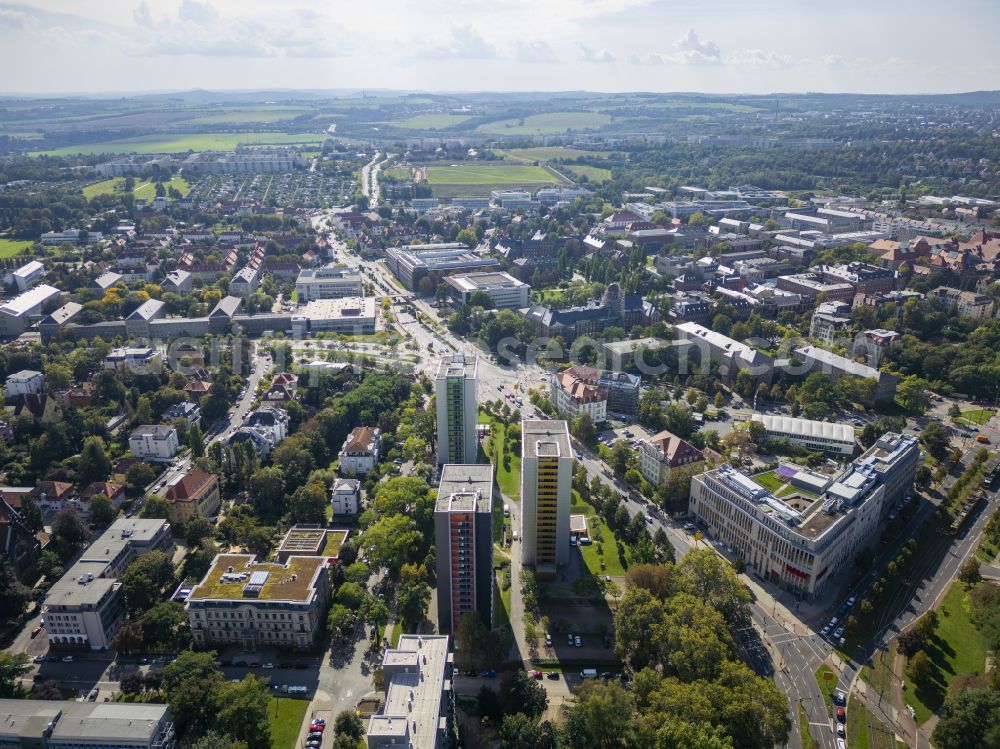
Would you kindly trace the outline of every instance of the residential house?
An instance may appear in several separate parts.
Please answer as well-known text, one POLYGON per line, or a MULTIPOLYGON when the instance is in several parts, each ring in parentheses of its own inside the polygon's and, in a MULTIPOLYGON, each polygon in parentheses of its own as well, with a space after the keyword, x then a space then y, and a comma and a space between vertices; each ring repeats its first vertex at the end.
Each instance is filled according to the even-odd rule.
POLYGON ((189 425, 194 425, 199 423, 201 414, 200 410, 200 406, 189 401, 182 402, 170 405, 163 413, 161 417, 162 422, 169 423, 179 419, 185 419, 189 425))
POLYGON ((338 456, 340 472, 346 474, 364 475, 374 470, 379 461, 381 444, 381 430, 377 427, 361 426, 353 429, 343 444, 338 456))
POLYGON ((38 394, 42 393, 44 384, 44 377, 42 373, 34 370, 22 370, 8 376, 5 383, 4 394, 6 399, 11 399, 20 396, 31 394, 38 394))
POLYGON ((143 425, 136 428, 129 436, 129 448, 133 455, 151 462, 168 462, 172 460, 179 450, 177 431, 174 427, 159 425, 143 425))
POLYGON ((29 495, 46 515, 54 514, 70 505, 71 501, 76 498, 77 492, 71 483, 49 480, 38 482, 29 495))
POLYGON ((692 445, 668 431, 663 431, 639 443, 639 471, 653 486, 659 486, 667 481, 672 470, 682 466, 691 466, 704 460, 704 454, 692 445))
POLYGON ((595 425, 607 420, 608 400, 608 393, 600 388, 597 384, 601 375, 600 370, 582 365, 576 365, 557 374, 550 379, 550 397, 560 416, 570 421, 585 413, 595 425))
POLYGON ((360 483, 359 479, 343 478, 336 478, 331 491, 331 503, 333 517, 355 517, 359 514, 361 505, 360 498, 360 483))
POLYGON ((194 467, 168 485, 164 495, 169 505, 171 522, 181 524, 186 523, 195 517, 211 518, 217 514, 221 505, 219 482, 217 476, 198 467, 194 467))

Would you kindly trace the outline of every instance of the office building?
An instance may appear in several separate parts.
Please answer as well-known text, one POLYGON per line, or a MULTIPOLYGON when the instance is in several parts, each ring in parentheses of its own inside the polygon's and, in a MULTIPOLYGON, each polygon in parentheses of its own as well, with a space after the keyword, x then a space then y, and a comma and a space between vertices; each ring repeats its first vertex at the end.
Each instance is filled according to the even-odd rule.
POLYGON ((856 261, 845 264, 816 266, 812 270, 822 276, 824 280, 830 283, 848 283, 852 285, 857 293, 873 294, 890 292, 895 288, 897 276, 895 271, 866 263, 856 261))
POLYGON ((900 340, 901 336, 898 332, 882 329, 873 329, 859 332, 855 337, 851 351, 852 357, 864 356, 866 365, 876 369, 880 367, 885 355, 893 344, 900 340))
POLYGON ((639 472, 654 486, 659 486, 667 481, 672 470, 679 467, 697 464, 704 460, 704 454, 692 445, 668 431, 661 431, 647 440, 641 442, 639 448, 639 472))
POLYGON ((855 288, 852 284, 845 282, 834 282, 826 281, 819 273, 808 272, 777 277, 776 284, 778 289, 796 293, 814 300, 822 293, 826 301, 839 301, 851 303, 855 294, 855 288))
POLYGON ((499 309, 519 309, 528 306, 530 286, 505 272, 485 272, 446 276, 444 280, 450 288, 450 292, 456 304, 464 305, 469 303, 469 299, 476 291, 482 291, 489 296, 494 308, 499 309))
POLYGON ((129 448, 133 455, 151 462, 168 462, 173 459, 179 449, 177 431, 174 427, 159 425, 142 425, 134 430, 129 437, 129 448))
POLYGON ((438 631, 456 633, 462 617, 470 613, 477 613, 489 630, 493 625, 493 535, 492 510, 493 467, 489 464, 447 464, 442 470, 434 515, 434 526, 437 572, 438 631))
POLYGON ((50 646, 88 647, 92 650, 108 650, 126 612, 118 580, 132 562, 150 551, 163 551, 169 555, 172 550, 171 526, 166 520, 156 519, 119 518, 84 551, 80 557, 48 591, 43 608, 46 625, 45 630, 50 646))
POLYGON ((366 733, 367 749, 446 749, 451 746, 455 706, 455 693, 453 687, 453 657, 449 650, 449 637, 445 635, 425 635, 405 634, 400 637, 397 647, 385 650, 381 664, 385 690, 382 712, 370 717, 366 733))
POLYGON ((477 463, 478 452, 477 423, 478 414, 477 381, 478 359, 474 356, 468 361, 462 353, 443 358, 439 364, 435 377, 436 421, 437 427, 437 465, 477 463))
POLYGON ((478 255, 462 243, 438 243, 440 244, 412 245, 386 249, 386 266, 408 290, 426 294, 432 294, 441 280, 446 276, 456 273, 467 273, 498 268, 498 262, 495 258, 478 255))
POLYGON ((849 377, 874 381, 872 397, 865 399, 867 405, 891 401, 896 393, 897 380, 894 376, 826 350, 811 345, 795 349, 792 354, 803 362, 803 376, 812 372, 821 372, 827 374, 834 382, 843 377, 849 377))
POLYGON ((58 299, 61 293, 58 289, 46 284, 39 284, 0 305, 0 336, 9 337, 16 337, 22 334, 32 322, 32 318, 40 318, 45 305, 58 299))
POLYGON ((677 337, 692 344, 686 353, 690 356, 681 362, 684 367, 681 372, 686 374, 698 371, 708 371, 709 362, 714 361, 719 363, 719 374, 725 379, 734 381, 739 371, 746 370, 759 382, 770 383, 773 376, 774 361, 768 356, 746 344, 718 333, 693 322, 686 322, 674 327, 677 337), (691 361, 697 357, 699 361, 691 361))
POLYGON ((187 472, 177 477, 166 486, 165 497, 169 505, 171 521, 182 525, 195 517, 212 518, 220 511, 220 495, 219 482, 216 475, 195 466, 187 472))
POLYGON ((305 304, 313 300, 322 299, 332 299, 344 297, 361 297, 363 293, 360 271, 356 268, 349 267, 344 265, 328 265, 317 269, 307 268, 300 271, 296 280, 296 297, 299 304, 305 304))
POLYGON ((539 578, 554 579, 558 567, 569 562, 569 517, 571 501, 573 456, 568 426, 566 420, 523 420, 522 424, 521 501, 521 563, 534 568, 539 578))
POLYGON ((615 371, 602 371, 596 386, 607 394, 607 413, 618 416, 637 417, 641 388, 641 380, 639 376, 615 371))
POLYGON ((352 335, 368 335, 376 332, 376 307, 374 297, 343 297, 334 299, 316 299, 311 301, 293 315, 290 322, 294 338, 301 338, 307 335, 322 332, 331 332, 352 335))
POLYGON ((810 450, 849 456, 853 455, 855 447, 855 433, 852 425, 767 414, 752 414, 751 420, 764 424, 766 437, 770 440, 780 440, 787 439, 791 444, 798 445, 810 450))
POLYGON ((275 647, 300 650, 312 648, 323 630, 330 594, 326 558, 319 556, 292 556, 283 563, 259 562, 251 554, 221 554, 216 556, 209 571, 187 597, 186 605, 195 647, 234 646, 251 650, 261 647, 275 647))
POLYGON ((8 285, 12 285, 20 292, 24 292, 38 283, 45 276, 45 268, 42 262, 36 260, 32 260, 13 271, 6 276, 4 280, 8 285))
POLYGON ((354 428, 345 440, 338 455, 340 473, 352 474, 362 476, 374 470, 379 461, 381 446, 381 431, 378 427, 360 426, 354 428))
POLYGON ((576 365, 550 378, 550 397, 559 415, 570 421, 586 413, 594 424, 603 423, 607 417, 608 394, 596 385, 601 374, 600 370, 583 365, 576 365))
POLYGON ((689 511, 705 525, 709 537, 730 547, 755 576, 805 599, 820 598, 827 590, 840 591, 852 576, 855 556, 878 540, 890 511, 911 488, 921 454, 916 438, 889 432, 834 478, 782 466, 781 473, 787 483, 777 496, 742 472, 727 465, 696 476, 692 481, 689 511))
POLYGON ((11 749, 173 749, 176 741, 172 715, 168 706, 163 704, 114 702, 100 703, 86 701, 1 699, 0 704, 0 746, 11 749))

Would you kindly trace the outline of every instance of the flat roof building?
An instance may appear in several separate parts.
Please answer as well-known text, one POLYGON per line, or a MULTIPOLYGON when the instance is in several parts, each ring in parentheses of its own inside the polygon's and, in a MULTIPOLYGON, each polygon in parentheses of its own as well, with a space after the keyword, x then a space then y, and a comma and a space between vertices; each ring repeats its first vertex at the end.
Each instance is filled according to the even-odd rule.
POLYGON ((534 567, 539 578, 554 578, 558 567, 569 563, 569 518, 571 501, 573 453, 567 421, 563 420, 526 420, 522 420, 521 503, 521 560, 524 565, 534 567))
POLYGON ((478 613, 487 629, 493 629, 493 529, 492 518, 493 467, 488 464, 447 464, 442 470, 434 515, 434 527, 437 569, 438 631, 455 633, 463 616, 470 613, 478 613))
MULTIPOLYGON (((691 343, 693 349, 686 352, 690 356, 696 349, 699 353, 701 367, 707 371, 708 361, 715 361, 719 363, 719 372, 722 377, 731 380, 735 378, 740 370, 748 370, 758 381, 769 383, 773 376, 774 361, 770 357, 747 344, 728 337, 694 322, 685 322, 674 327, 678 337, 691 343)), ((687 367, 686 372, 693 372, 696 364, 688 359, 683 361, 687 367)))
POLYGON ((304 337, 307 333, 332 332, 353 335, 373 334, 376 329, 376 307, 374 297, 353 297, 315 299, 309 302, 290 319, 294 337, 304 337))
POLYGON ((871 397, 865 399, 869 404, 886 402, 894 399, 898 379, 892 375, 818 347, 810 345, 794 349, 793 354, 803 361, 806 372, 821 372, 827 374, 834 381, 844 377, 875 380, 874 390, 871 397))
POLYGON ((470 272, 498 267, 498 262, 495 258, 482 256, 475 253, 462 243, 440 243, 442 244, 412 245, 386 249, 386 265, 407 289, 430 295, 444 277, 455 273, 470 272))
POLYGON ((425 635, 403 634, 396 647, 385 650, 382 662, 385 691, 384 705, 381 713, 371 716, 366 733, 367 749, 444 749, 451 746, 450 738, 453 730, 455 699, 453 687, 453 658, 449 650, 449 637, 445 635, 425 635))
POLYGON ((787 439, 792 444, 799 445, 809 450, 827 452, 850 456, 854 453, 856 439, 853 427, 846 424, 766 414, 753 414, 750 420, 762 423, 768 438, 774 440, 787 439))
POLYGON ((817 481, 785 479, 784 485, 773 493, 748 475, 727 465, 693 477, 689 510, 706 525, 709 537, 728 546, 762 579, 807 599, 820 598, 827 589, 838 591, 849 575, 855 556, 878 539, 888 513, 911 488, 921 455, 917 440, 913 436, 887 433, 838 475, 817 481))
POLYGON ((328 265, 317 269, 307 268, 300 271, 296 280, 296 296, 299 304, 304 304, 316 299, 331 299, 343 297, 361 297, 363 293, 360 271, 356 268, 343 265, 328 265))
POLYGON ((469 304, 469 299, 476 291, 482 291, 489 296, 496 309, 519 309, 528 306, 530 286, 505 272, 484 272, 481 273, 458 274, 445 277, 444 281, 450 286, 452 296, 458 305, 469 304))
POLYGON ((45 284, 39 284, 0 305, 0 335, 7 337, 17 337, 27 329, 33 317, 40 316, 44 305, 62 295, 58 288, 45 284))
POLYGON ((176 742, 172 715, 168 706, 163 704, 110 702, 106 703, 46 700, 1 699, 0 704, 0 745, 13 749, 17 747, 40 749, 172 749, 176 742))
POLYGON ((473 356, 468 362, 463 354, 454 354, 441 359, 435 377, 436 418, 437 432, 437 465, 453 464, 471 464, 476 462, 478 454, 477 424, 478 418, 477 381, 478 358, 473 356))

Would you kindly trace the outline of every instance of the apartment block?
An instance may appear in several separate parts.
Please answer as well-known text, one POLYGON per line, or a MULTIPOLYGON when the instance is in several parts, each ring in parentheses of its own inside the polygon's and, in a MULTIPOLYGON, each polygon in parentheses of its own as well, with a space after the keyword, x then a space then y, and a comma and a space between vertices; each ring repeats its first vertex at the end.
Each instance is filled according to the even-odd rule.
POLYGON ((437 428, 437 465, 475 463, 478 455, 477 422, 478 415, 477 382, 478 359, 474 357, 467 361, 465 355, 457 354, 441 359, 435 377, 436 420, 437 428))
POLYGON ((152 462, 170 462, 179 450, 177 431, 174 427, 159 425, 142 425, 134 430, 129 437, 129 448, 133 455, 152 462))
POLYGON ((358 475, 365 475, 374 470, 379 461, 381 446, 381 431, 378 427, 360 426, 353 429, 344 442, 338 456, 340 472, 358 475))
POLYGON ((437 571, 438 631, 455 633, 463 616, 470 613, 478 614, 487 628, 493 628, 493 535, 492 512, 493 470, 491 464, 447 464, 442 470, 434 515, 434 525, 437 571))
POLYGON ((554 579, 558 567, 569 562, 569 517, 571 501, 573 455, 568 426, 566 420, 522 420, 521 502, 521 563, 534 568, 540 579, 554 579))

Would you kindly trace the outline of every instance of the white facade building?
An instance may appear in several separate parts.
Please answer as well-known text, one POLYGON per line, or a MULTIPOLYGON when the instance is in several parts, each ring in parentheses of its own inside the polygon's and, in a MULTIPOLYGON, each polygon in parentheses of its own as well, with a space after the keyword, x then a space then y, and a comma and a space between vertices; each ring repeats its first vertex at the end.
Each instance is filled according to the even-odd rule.
POLYGON ((8 376, 5 383, 4 394, 7 399, 13 398, 18 396, 32 394, 37 394, 42 392, 44 384, 44 376, 41 372, 30 370, 22 370, 8 376))
POLYGON ((524 565, 534 567, 539 578, 553 579, 558 567, 569 563, 569 521, 572 487, 573 452, 567 422, 563 420, 523 420, 522 424, 521 497, 521 560, 524 565))
POLYGON ((845 424, 766 414, 753 414, 751 419, 764 425, 766 436, 772 440, 788 439, 790 443, 801 446, 809 450, 827 452, 849 456, 853 455, 856 441, 854 429, 849 425, 845 424))
POLYGON ((308 268, 300 271, 296 281, 296 297, 299 304, 304 304, 313 300, 322 299, 332 299, 344 297, 361 297, 363 293, 360 273, 358 269, 342 265, 330 265, 316 269, 308 268))
POLYGON ((344 478, 336 478, 331 491, 331 497, 332 515, 337 516, 356 516, 360 511, 360 481, 356 479, 344 478))
POLYGON ((381 431, 378 427, 360 426, 353 429, 344 442, 338 456, 340 472, 358 475, 365 475, 375 469, 379 462, 381 446, 381 431))
POLYGON ((530 286, 505 272, 482 272, 447 276, 444 280, 451 288, 452 295, 458 304, 468 304, 470 298, 477 290, 487 293, 496 309, 520 309, 530 306, 529 297, 530 286))
POLYGON ((134 430, 129 437, 129 448, 134 456, 153 462, 168 462, 174 458, 179 449, 177 430, 173 427, 158 425, 142 425, 134 430))

